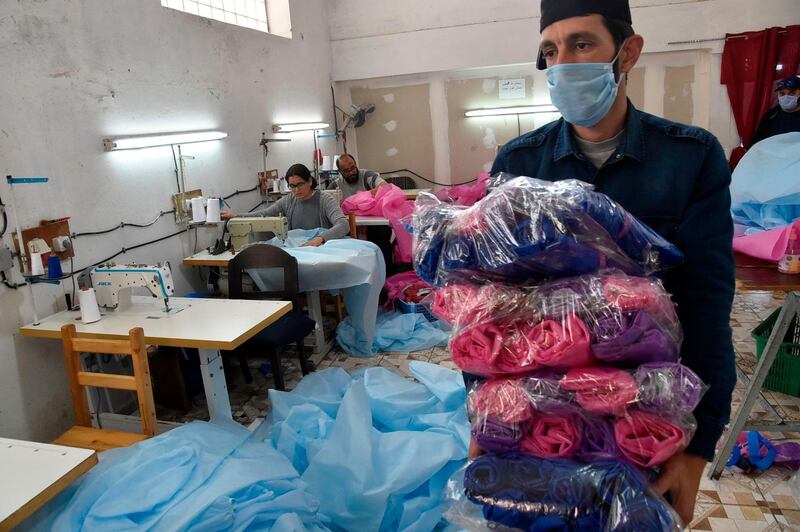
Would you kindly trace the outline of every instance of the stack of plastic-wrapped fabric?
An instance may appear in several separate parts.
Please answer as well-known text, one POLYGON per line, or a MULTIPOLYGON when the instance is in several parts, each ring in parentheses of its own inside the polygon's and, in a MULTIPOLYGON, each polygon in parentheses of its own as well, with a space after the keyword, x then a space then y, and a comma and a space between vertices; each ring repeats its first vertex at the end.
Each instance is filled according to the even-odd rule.
POLYGON ((607 197, 576 180, 550 183, 528 178, 509 179, 471 208, 453 208, 428 196, 418 200, 414 216, 414 252, 417 275, 437 286, 430 310, 453 325, 450 348, 453 361, 464 371, 481 377, 471 389, 468 400, 473 440, 487 453, 472 462, 451 482, 449 519, 468 528, 488 523, 524 530, 672 530, 680 526, 679 519, 666 502, 647 487, 659 467, 689 443, 696 425, 692 414, 706 388, 697 375, 679 363, 682 332, 672 300, 658 279, 646 276, 682 262, 682 253, 607 197))

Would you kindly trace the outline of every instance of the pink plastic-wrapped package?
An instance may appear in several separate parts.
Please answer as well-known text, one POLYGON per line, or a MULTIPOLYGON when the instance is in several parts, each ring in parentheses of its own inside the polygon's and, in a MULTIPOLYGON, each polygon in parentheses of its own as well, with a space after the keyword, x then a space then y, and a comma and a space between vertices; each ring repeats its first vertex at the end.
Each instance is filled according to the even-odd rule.
POLYGON ((404 192, 396 186, 391 184, 378 187, 374 194, 370 191, 359 192, 345 199, 342 205, 342 209, 345 214, 353 213, 358 216, 384 217, 388 219, 395 235, 395 256, 398 261, 410 264, 413 238, 402 221, 412 215, 415 203, 407 200, 404 192))

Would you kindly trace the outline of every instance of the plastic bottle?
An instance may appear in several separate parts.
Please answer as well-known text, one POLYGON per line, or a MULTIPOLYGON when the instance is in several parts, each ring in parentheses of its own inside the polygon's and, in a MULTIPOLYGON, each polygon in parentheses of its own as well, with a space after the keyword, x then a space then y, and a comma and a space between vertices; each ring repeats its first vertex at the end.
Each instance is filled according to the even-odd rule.
POLYGON ((780 272, 788 274, 800 274, 800 240, 798 240, 798 231, 797 226, 792 225, 790 232, 790 236, 785 253, 781 260, 779 261, 778 268, 780 272))

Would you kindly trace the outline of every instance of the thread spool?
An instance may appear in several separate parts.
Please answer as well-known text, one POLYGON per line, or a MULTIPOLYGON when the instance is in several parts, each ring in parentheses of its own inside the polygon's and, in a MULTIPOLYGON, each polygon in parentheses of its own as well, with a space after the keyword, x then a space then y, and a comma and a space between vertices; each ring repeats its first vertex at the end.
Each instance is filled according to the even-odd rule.
POLYGON ((44 275, 44 269, 42 260, 41 253, 32 252, 30 255, 30 275, 35 276, 44 275))
POLYGON ((201 197, 191 198, 190 202, 192 214, 192 223, 200 223, 206 221, 205 204, 205 199, 201 197))
POLYGON ((206 218, 206 222, 211 223, 217 223, 221 221, 221 217, 220 200, 217 198, 209 198, 207 202, 206 218))
POLYGON ((82 323, 92 323, 100 320, 101 316, 97 302, 95 292, 93 288, 83 288, 79 293, 79 299, 81 318, 82 323))
POLYGON ((56 255, 50 255, 48 258, 48 278, 53 279, 57 279, 63 276, 63 271, 62 271, 60 258, 56 255))

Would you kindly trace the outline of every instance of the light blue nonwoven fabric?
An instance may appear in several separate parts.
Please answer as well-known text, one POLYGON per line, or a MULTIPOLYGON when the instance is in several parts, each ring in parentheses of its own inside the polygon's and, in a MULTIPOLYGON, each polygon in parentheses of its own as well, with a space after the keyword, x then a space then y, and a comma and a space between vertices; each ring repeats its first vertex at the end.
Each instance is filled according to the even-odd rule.
POLYGON ((292 392, 270 391, 271 415, 254 433, 233 423, 219 424, 193 422, 133 446, 100 454, 100 463, 23 525, 22 530, 186 530, 197 531, 240 530, 270 530, 278 532, 345 530, 360 531, 429 531, 441 525, 443 492, 447 481, 466 461, 470 432, 465 405, 466 394, 461 374, 436 365, 413 361, 408 368, 419 382, 413 382, 386 368, 369 368, 349 374, 337 367, 309 374, 292 392))
MULTIPOLYGON (((373 344, 369 355, 380 352, 411 352, 429 349, 437 345, 443 345, 447 343, 450 335, 429 321, 421 313, 385 313, 378 315, 375 325, 373 344)), ((359 341, 363 338, 359 333, 359 328, 354 326, 349 316, 337 326, 336 336, 337 341, 341 347, 350 353, 358 353, 365 348, 359 341)))
POLYGON ((319 502, 308 490, 289 461, 269 444, 252 440, 252 433, 243 427, 232 424, 219 425, 203 422, 193 422, 131 447, 112 450, 100 454, 100 463, 25 526, 34 530, 106 531, 143 530, 289 530, 299 522, 309 530, 327 531, 325 518, 317 513, 319 502))
POLYGON ((441 499, 447 480, 465 462, 469 443, 469 425, 464 405, 466 394, 461 374, 433 364, 415 361, 409 365, 410 372, 421 382, 411 382, 395 372, 382 368, 369 368, 350 376, 337 368, 320 371, 307 377, 293 392, 269 391, 273 410, 269 419, 256 432, 289 456, 310 491, 320 502, 320 513, 330 520, 332 529, 365 531, 432 530, 442 518, 441 499), (331 401, 340 396, 338 407, 333 411, 331 401))
POLYGON ((771 137, 754 145, 741 160, 734 171, 731 185, 732 213, 736 222, 751 227, 770 229, 787 225, 800 217, 800 172, 800 133, 794 132, 771 137))
MULTIPOLYGON (((326 290, 341 290, 348 313, 349 324, 354 328, 354 337, 345 349, 351 354, 361 356, 373 356, 372 347, 378 310, 378 299, 385 280, 385 263, 379 247, 371 242, 349 238, 332 240, 319 247, 298 247, 303 243, 318 235, 322 230, 290 230, 285 242, 275 238, 267 243, 283 248, 298 260, 299 289, 303 292, 326 290)), ((269 270, 250 270, 249 272, 259 290, 269 290, 277 285, 274 273, 269 270)))

